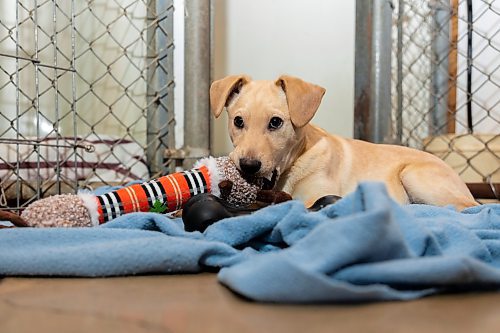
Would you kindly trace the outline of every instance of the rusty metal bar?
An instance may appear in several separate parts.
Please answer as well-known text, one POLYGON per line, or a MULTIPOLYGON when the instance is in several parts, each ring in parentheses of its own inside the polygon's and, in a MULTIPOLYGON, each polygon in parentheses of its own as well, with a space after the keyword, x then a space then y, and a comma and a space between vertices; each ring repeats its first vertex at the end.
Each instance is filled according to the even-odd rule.
POLYGON ((376 0, 368 2, 357 0, 356 5, 356 38, 355 79, 355 111, 354 138, 380 143, 393 142, 391 120, 391 52, 392 42, 391 38, 392 28, 392 14, 393 6, 392 1, 384 0, 376 0))
MULTIPOLYGON (((186 14, 185 19, 185 86, 184 101, 185 105, 184 118, 185 127, 184 134, 184 150, 190 152, 190 156, 205 156, 209 154, 210 142, 210 116, 209 91, 211 80, 211 33, 212 29, 211 18, 211 0, 186 0, 185 5, 186 14)), ((189 168, 195 160, 187 157, 183 164, 183 168, 189 168)))

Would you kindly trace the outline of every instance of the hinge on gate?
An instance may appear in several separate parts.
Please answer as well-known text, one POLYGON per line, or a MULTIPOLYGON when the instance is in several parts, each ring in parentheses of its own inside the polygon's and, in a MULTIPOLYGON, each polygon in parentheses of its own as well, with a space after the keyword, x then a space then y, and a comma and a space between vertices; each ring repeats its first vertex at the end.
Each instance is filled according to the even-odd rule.
POLYGON ((198 159, 206 157, 210 154, 210 150, 203 148, 191 147, 187 146, 189 147, 184 147, 180 149, 166 149, 164 155, 165 159, 175 160, 194 159, 198 159))

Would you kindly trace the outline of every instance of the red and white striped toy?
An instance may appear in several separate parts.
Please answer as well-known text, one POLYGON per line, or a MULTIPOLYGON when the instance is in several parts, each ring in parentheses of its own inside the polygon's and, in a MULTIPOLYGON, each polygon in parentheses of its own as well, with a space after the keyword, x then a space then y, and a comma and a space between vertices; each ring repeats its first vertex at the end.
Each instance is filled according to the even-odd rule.
POLYGON ((139 184, 130 185, 98 196, 88 192, 57 195, 39 200, 31 204, 22 212, 21 217, 29 227, 81 227, 96 226, 128 213, 137 212, 159 211, 164 213, 171 212, 181 209, 190 198, 200 193, 211 193, 220 197, 219 183, 224 180, 230 180, 233 184, 231 192, 226 200, 236 206, 244 206, 256 201, 257 193, 262 187, 263 183, 262 177, 251 181, 243 178, 232 161, 227 157, 213 158, 209 157, 198 161, 193 169, 168 175, 139 184))

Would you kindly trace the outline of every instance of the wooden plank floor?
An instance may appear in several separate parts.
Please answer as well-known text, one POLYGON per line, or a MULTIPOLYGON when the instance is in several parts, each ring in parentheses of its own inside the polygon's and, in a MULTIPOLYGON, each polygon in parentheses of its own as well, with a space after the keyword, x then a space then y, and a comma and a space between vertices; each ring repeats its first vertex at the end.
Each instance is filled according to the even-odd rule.
POLYGON ((298 332, 302 333, 315 332, 468 332, 500 332, 500 293, 459 294, 438 296, 410 302, 392 302, 357 305, 285 305, 261 304, 248 301, 236 295, 217 282, 215 274, 206 273, 193 275, 151 276, 88 279, 84 278, 5 278, 0 281, 0 333, 45 332, 198 332, 236 333, 253 332, 298 332))

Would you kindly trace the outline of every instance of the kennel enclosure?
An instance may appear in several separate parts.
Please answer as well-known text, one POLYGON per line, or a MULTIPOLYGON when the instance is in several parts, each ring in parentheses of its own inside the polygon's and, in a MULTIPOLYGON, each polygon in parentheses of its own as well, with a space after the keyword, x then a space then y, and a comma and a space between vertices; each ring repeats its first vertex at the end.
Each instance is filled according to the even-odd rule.
MULTIPOLYGON (((212 45, 212 0, 90 0, 86 1, 36 0, 17 0, 0 2, 0 209, 19 209, 42 196, 153 177, 170 171, 209 153, 209 92, 212 45), (182 49, 181 74, 175 75, 176 63, 175 52, 182 49), (182 17, 181 29, 174 29, 176 18, 182 17), (183 103, 176 105, 176 97, 182 96, 183 103), (183 36, 174 38, 178 30, 183 30, 183 36)), ((452 165, 470 186, 480 187, 489 197, 498 198, 500 170, 499 154, 500 108, 500 11, 498 1, 464 0, 392 0, 356 1, 356 39, 355 136, 369 141, 402 144, 434 153, 452 165)))
POLYGON ((355 136, 370 141, 401 144, 427 151, 441 158, 456 170, 477 198, 500 199, 500 3, 496 1, 468 0, 434 0, 430 1, 414 0, 397 0, 391 1, 375 0, 369 3, 357 1, 356 45, 355 136))
POLYGON ((206 155, 208 151, 208 131, 202 127, 208 120, 208 89, 210 70, 210 32, 210 1, 134 0, 111 1, 101 0, 76 1, 44 0, 19 0, 0 2, 0 208, 19 209, 40 197, 63 192, 74 192, 78 189, 126 183, 130 181, 152 177, 171 172, 184 161, 206 155), (174 113, 174 43, 187 54, 181 61, 196 63, 189 72, 180 74, 190 91, 185 100, 186 115, 180 110, 174 113), (176 129, 184 118, 198 126, 184 137, 183 129, 176 129), (181 23, 183 35, 174 42, 174 12, 181 23))

